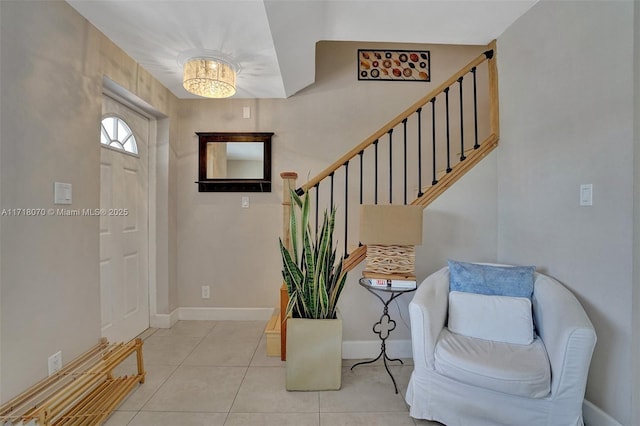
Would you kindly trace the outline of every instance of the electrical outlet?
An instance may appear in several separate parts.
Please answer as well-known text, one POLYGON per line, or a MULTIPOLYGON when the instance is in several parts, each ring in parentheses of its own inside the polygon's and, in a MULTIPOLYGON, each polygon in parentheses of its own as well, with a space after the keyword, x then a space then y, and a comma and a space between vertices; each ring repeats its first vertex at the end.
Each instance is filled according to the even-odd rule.
POLYGON ((210 297, 210 286, 202 286, 201 290, 202 296, 201 294, 202 299, 209 299, 210 297))
POLYGON ((50 377, 52 375, 59 371, 62 367, 62 353, 63 352, 59 351, 58 352, 52 355, 48 358, 48 373, 50 377))

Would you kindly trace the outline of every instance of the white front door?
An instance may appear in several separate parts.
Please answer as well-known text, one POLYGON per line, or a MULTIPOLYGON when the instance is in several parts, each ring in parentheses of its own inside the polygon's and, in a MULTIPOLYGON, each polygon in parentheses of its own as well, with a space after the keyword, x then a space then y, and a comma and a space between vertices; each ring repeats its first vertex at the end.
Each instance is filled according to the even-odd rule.
POLYGON ((148 233, 148 153, 149 119, 104 95, 103 100, 103 117, 112 117, 101 128, 102 143, 100 173, 101 184, 100 203, 100 269, 102 336, 113 342, 127 342, 149 327, 148 233), (116 141, 110 147, 104 144, 106 138, 120 139, 124 144, 124 151, 116 141), (136 148, 132 149, 130 134, 135 137, 136 148))

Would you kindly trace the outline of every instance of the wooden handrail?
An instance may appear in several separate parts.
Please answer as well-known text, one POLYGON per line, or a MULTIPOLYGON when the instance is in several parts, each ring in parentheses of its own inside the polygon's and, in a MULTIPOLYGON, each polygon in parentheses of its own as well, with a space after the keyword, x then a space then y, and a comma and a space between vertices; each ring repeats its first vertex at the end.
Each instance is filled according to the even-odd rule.
POLYGON ((366 255, 367 248, 366 244, 361 246, 359 246, 351 252, 347 258, 343 260, 343 271, 349 271, 356 267, 359 263, 365 259, 366 255))
MULTIPOLYGON (((443 92, 447 88, 454 84, 458 79, 471 71, 471 69, 494 57, 495 50, 495 40, 488 45, 489 49, 471 61, 448 79, 426 95, 417 101, 366 139, 345 154, 306 183, 300 187, 302 193, 306 192, 357 155, 382 137, 408 117, 443 92)), ((490 90, 493 89, 491 111, 491 124, 492 132, 497 133, 498 122, 497 109, 497 75, 493 80, 491 76, 497 72, 495 68, 490 74, 490 90), (496 99, 493 98, 495 94, 496 99)), ((491 66, 496 68, 495 61, 490 61, 491 66)))

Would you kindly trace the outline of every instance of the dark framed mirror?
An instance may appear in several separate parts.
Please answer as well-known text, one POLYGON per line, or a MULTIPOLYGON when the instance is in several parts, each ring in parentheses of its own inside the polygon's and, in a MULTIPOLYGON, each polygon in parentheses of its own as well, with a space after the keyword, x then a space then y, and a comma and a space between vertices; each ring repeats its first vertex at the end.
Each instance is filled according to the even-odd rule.
POLYGON ((197 184, 200 192, 271 192, 271 139, 274 133, 236 132, 197 132, 199 140, 199 168, 197 184))

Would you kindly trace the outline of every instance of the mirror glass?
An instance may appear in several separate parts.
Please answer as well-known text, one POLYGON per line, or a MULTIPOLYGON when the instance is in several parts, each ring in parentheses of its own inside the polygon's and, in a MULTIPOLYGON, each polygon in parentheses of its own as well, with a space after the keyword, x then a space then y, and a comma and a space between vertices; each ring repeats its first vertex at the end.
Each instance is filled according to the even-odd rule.
POLYGON ((271 138, 274 133, 252 133, 226 132, 216 133, 197 133, 199 140, 199 167, 197 184, 200 192, 271 192, 271 138))
POLYGON ((207 145, 207 160, 206 179, 222 178, 237 179, 264 179, 264 170, 263 166, 264 158, 264 142, 209 142, 207 145))

